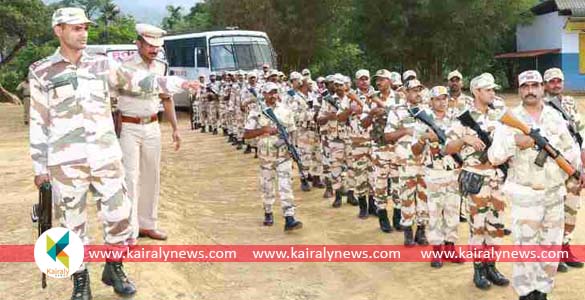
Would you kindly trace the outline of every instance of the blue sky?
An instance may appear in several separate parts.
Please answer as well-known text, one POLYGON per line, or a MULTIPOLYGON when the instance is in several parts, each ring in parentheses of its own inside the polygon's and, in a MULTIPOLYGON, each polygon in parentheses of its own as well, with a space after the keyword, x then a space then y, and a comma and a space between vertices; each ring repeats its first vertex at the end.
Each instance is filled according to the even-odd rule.
MULTIPOLYGON (((199 0, 145 0, 141 1, 135 0, 113 0, 120 8, 123 13, 133 15, 138 22, 143 22, 150 23, 154 25, 159 25, 163 17, 166 16, 166 5, 182 6, 184 10, 184 13, 188 12, 189 8, 198 2, 202 2, 199 0)), ((42 0, 46 3, 54 2, 57 0, 42 0)))

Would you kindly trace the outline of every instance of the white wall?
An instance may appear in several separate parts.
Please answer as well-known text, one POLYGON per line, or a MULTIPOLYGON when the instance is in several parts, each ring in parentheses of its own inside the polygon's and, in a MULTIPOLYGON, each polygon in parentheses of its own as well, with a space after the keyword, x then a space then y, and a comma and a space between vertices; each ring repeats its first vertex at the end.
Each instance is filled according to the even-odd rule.
POLYGON ((562 30, 562 53, 579 53, 579 33, 577 32, 567 32, 564 30, 562 30))
MULTIPOLYGON (((526 26, 517 26, 516 34, 517 40, 517 51, 525 51, 543 49, 550 49, 563 48, 564 35, 563 34, 563 28, 567 18, 566 16, 559 16, 557 12, 552 12, 544 15, 535 16, 532 23, 526 26)), ((567 43, 572 38, 567 35, 567 43)))

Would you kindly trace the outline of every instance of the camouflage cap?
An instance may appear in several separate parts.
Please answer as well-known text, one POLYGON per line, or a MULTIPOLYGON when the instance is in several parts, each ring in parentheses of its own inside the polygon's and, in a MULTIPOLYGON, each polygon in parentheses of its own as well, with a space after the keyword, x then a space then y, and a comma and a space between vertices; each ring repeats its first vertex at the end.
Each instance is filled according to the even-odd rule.
POLYGON ((401 79, 401 75, 397 72, 391 72, 391 80, 393 85, 401 85, 403 84, 401 79))
POLYGON ((532 82, 541 83, 543 82, 543 79, 541 75, 538 71, 534 70, 530 70, 520 73, 518 77, 519 85, 520 86, 521 86, 528 82, 532 82))
POLYGON ((440 96, 443 95, 448 95, 449 93, 447 88, 443 86, 435 86, 430 90, 430 94, 431 98, 435 98, 440 96))
POLYGON ((472 91, 478 89, 498 89, 501 87, 495 83, 495 79, 492 74, 488 73, 484 73, 472 79, 470 84, 470 88, 472 91))
POLYGON ((460 79, 463 79, 463 77, 461 73, 457 70, 453 70, 455 71, 450 72, 447 77, 447 80, 450 81, 451 79, 456 77, 460 79))
POLYGON ((316 81, 317 83, 322 82, 326 81, 325 80, 325 78, 321 76, 317 78, 316 81))
POLYGON ((333 80, 332 80, 334 84, 341 84, 341 85, 345 84, 345 76, 341 75, 343 74, 336 73, 333 78, 333 80))
POLYGON ((544 81, 547 82, 555 78, 564 81, 564 75, 561 69, 557 68, 551 68, 547 70, 546 70, 543 77, 544 77, 544 81))
POLYGON ((263 93, 269 93, 275 90, 278 91, 279 87, 275 83, 271 82, 266 82, 268 83, 264 84, 262 89, 263 93))
POLYGON ((415 79, 411 79, 413 80, 409 80, 406 84, 406 88, 409 89, 413 89, 419 87, 424 87, 419 80, 415 79))
POLYGON ((290 74, 289 79, 290 77, 290 81, 297 80, 301 80, 303 76, 299 73, 295 71, 291 73, 290 74))
POLYGON ((67 7, 65 8, 60 8, 55 11, 52 16, 52 27, 61 24, 70 24, 72 25, 94 23, 88 19, 83 9, 75 7, 67 7))
POLYGON ((377 77, 385 78, 389 80, 392 80, 390 71, 389 71, 386 69, 380 69, 382 70, 378 70, 374 76, 374 79, 379 78, 377 77))
POLYGON ((414 76, 416 79, 417 77, 417 75, 415 71, 413 70, 408 70, 403 73, 403 80, 405 80, 406 81, 409 77, 414 76))
POLYGON ((161 47, 165 43, 162 37, 166 32, 166 31, 155 26, 142 23, 138 23, 140 24, 136 24, 135 29, 138 35, 139 35, 149 44, 156 47, 161 47))
POLYGON ((367 77, 369 80, 370 76, 370 72, 369 71, 364 69, 361 69, 357 71, 355 75, 356 77, 354 78, 359 79, 363 77, 367 77))
POLYGON ((301 74, 304 76, 309 76, 311 75, 311 71, 308 69, 306 68, 302 70, 301 74))

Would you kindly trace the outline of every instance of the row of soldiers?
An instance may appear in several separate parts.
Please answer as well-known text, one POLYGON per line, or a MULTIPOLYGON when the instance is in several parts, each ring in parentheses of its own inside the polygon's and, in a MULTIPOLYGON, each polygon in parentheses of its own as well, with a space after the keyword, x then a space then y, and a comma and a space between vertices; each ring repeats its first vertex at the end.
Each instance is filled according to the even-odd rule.
MULTIPOLYGON (((342 196, 346 195, 348 203, 359 206, 359 218, 377 215, 381 232, 403 231, 405 246, 432 244, 435 251, 453 251, 458 238, 457 229, 461 209, 467 214, 470 231, 469 244, 478 250, 497 247, 505 234, 504 215, 508 200, 521 202, 534 197, 529 193, 519 195, 512 192, 527 188, 538 195, 543 191, 549 191, 558 197, 545 196, 542 204, 548 210, 542 218, 538 217, 539 204, 520 205, 524 210, 522 214, 513 211, 513 232, 516 244, 562 244, 571 256, 553 268, 566 273, 568 266, 580 268, 584 265, 575 258, 568 247, 579 207, 579 195, 583 180, 568 179, 551 159, 543 166, 507 167, 505 163, 514 160, 515 146, 519 149, 518 156, 527 161, 537 152, 533 139, 528 136, 498 134, 498 128, 505 128, 499 120, 506 110, 504 101, 494 93, 499 87, 490 73, 484 73, 470 81, 471 97, 463 93, 463 75, 458 71, 449 72, 446 86, 424 87, 413 70, 409 70, 402 75, 383 69, 374 74, 375 87, 371 87, 370 71, 360 70, 355 73, 356 88, 352 89, 351 79, 338 73, 312 81, 309 69, 291 73, 287 83, 277 71, 225 73, 220 82, 212 75, 206 89, 194 102, 200 113, 209 107, 207 116, 200 118, 204 132, 206 124, 214 134, 222 127, 229 140, 240 149, 246 138, 248 148, 256 146, 260 151, 261 178, 266 226, 274 223, 272 211, 275 195, 273 184, 277 179, 286 230, 302 228, 302 223, 294 219, 294 200, 290 184, 292 176, 292 162, 278 131, 264 113, 270 107, 290 134, 292 143, 300 153, 301 189, 325 188, 324 198, 335 197, 331 205, 336 208, 342 206, 342 196), (521 226, 531 218, 552 224, 553 228, 521 226), (388 212, 388 202, 392 203, 392 218, 388 212), (208 121, 210 113, 220 117, 208 121), (543 176, 531 176, 543 172, 543 176)), ((563 94, 563 72, 556 67, 544 72, 544 80, 538 71, 527 71, 519 75, 519 94, 524 104, 512 110, 526 122, 541 129, 572 163, 580 168, 580 133, 583 129, 574 99, 563 94), (558 110, 547 107, 542 111, 547 116, 535 121, 526 113, 533 97, 542 100, 558 110), (563 124, 565 130, 558 130, 558 124, 563 124)), ((544 299, 551 289, 554 272, 545 263, 538 268, 519 263, 514 272, 513 284, 521 299, 544 299)), ((496 267, 495 261, 475 261, 473 281, 478 288, 486 289, 492 285, 505 286, 510 282, 496 267)), ((438 269, 443 265, 443 259, 435 259, 430 265, 438 269)), ((452 262, 462 262, 456 256, 452 262)))

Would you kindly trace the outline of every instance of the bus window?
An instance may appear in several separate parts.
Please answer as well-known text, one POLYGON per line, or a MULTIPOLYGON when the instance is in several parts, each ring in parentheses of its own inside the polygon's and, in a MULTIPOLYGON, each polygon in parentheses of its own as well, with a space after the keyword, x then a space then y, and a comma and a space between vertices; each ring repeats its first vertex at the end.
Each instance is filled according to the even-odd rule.
POLYGON ((195 52, 197 67, 200 68, 207 68, 208 66, 207 56, 206 49, 204 48, 195 48, 195 52))
POLYGON ((231 70, 235 69, 235 63, 234 56, 231 43, 227 45, 216 45, 211 47, 211 58, 212 70, 231 70))
POLYGON ((238 69, 244 69, 249 70, 258 67, 256 63, 257 59, 252 51, 252 44, 235 44, 234 47, 238 64, 238 69))

